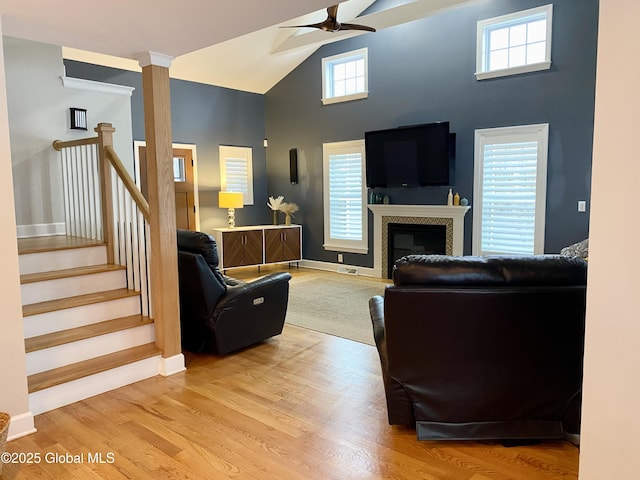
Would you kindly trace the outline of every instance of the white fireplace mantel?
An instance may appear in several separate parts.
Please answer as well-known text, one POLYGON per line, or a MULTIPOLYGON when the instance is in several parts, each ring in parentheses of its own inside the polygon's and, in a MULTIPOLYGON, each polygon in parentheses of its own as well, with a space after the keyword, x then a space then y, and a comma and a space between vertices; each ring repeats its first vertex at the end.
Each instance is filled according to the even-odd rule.
POLYGON ((447 233, 447 254, 456 255, 463 255, 464 235, 464 217, 470 208, 469 206, 425 205, 372 204, 367 207, 372 211, 374 218, 374 272, 377 277, 385 278, 387 269, 386 247, 387 243, 387 223, 421 223, 426 218, 431 223, 446 225, 447 233))

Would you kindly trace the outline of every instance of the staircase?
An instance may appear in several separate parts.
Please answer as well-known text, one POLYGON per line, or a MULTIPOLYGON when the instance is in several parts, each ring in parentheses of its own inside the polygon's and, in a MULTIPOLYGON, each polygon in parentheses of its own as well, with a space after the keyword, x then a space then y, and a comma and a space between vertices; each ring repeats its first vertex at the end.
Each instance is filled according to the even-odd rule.
POLYGON ((35 415, 159 374, 161 353, 155 344, 155 332, 153 320, 141 314, 140 294, 127 288, 126 267, 107 263, 106 245, 99 241, 66 236, 23 238, 18 240, 25 343, 30 409, 35 415))

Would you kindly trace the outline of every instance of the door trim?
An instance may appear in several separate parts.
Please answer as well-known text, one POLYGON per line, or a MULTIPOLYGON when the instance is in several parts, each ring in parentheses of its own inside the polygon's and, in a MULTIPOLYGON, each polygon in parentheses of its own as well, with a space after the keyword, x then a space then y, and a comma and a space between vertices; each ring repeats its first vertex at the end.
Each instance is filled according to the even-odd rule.
MULTIPOLYGON (((197 163, 196 144, 172 143, 172 149, 186 149, 191 150, 192 154, 193 164, 194 199, 195 215, 195 222, 196 230, 200 230, 199 202, 198 185, 198 176, 197 163)), ((134 140, 134 168, 136 185, 140 188, 140 172, 139 147, 146 147, 146 141, 134 140)))

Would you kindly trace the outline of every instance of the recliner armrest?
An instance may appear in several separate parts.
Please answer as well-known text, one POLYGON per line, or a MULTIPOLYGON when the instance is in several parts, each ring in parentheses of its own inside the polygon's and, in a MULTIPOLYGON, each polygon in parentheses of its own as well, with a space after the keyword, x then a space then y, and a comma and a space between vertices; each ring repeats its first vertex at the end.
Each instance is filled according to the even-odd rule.
POLYGON ((371 322, 372 320, 374 339, 378 350, 385 350, 384 345, 385 334, 384 333, 384 297, 380 295, 377 295, 370 298, 369 303, 369 307, 371 322))
POLYGON ((216 333, 212 339, 214 343, 209 346, 218 354, 224 354, 265 340, 282 332, 286 315, 288 300, 290 273, 282 272, 268 275, 259 279, 234 286, 228 286, 225 297, 221 298, 211 318, 209 328, 216 333))
POLYGON ((227 287, 226 295, 219 301, 214 312, 213 316, 216 320, 226 312, 238 308, 238 304, 242 304, 246 307, 262 305, 265 301, 284 301, 286 307, 288 300, 288 283, 291 278, 290 274, 286 272, 276 272, 254 280, 227 287), (287 286, 281 299, 275 298, 268 298, 276 291, 283 288, 283 286, 287 286))

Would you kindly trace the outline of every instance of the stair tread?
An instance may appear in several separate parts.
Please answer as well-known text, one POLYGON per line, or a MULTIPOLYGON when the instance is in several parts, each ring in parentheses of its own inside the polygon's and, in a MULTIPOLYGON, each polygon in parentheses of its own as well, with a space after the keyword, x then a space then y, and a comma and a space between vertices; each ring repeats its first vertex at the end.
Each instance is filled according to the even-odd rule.
POLYGON ((18 254, 25 254, 81 248, 101 246, 106 245, 103 241, 63 235, 56 235, 54 236, 18 238, 18 254))
POLYGON ((25 284, 43 281, 58 279, 107 272, 127 269, 123 266, 114 264, 101 264, 99 265, 94 265, 42 272, 21 275, 20 278, 21 284, 25 284))
POLYGON ((153 323, 153 320, 146 316, 138 314, 95 323, 74 328, 28 338, 25 339, 25 349, 27 353, 65 344, 123 330, 153 323))
POLYGON ((81 306, 139 295, 139 293, 125 288, 117 289, 75 296, 24 305, 22 306, 23 316, 28 316, 81 306))
POLYGON ((157 355, 162 354, 153 342, 87 360, 31 375, 27 378, 29 394, 61 384, 99 373, 125 365, 157 355))

